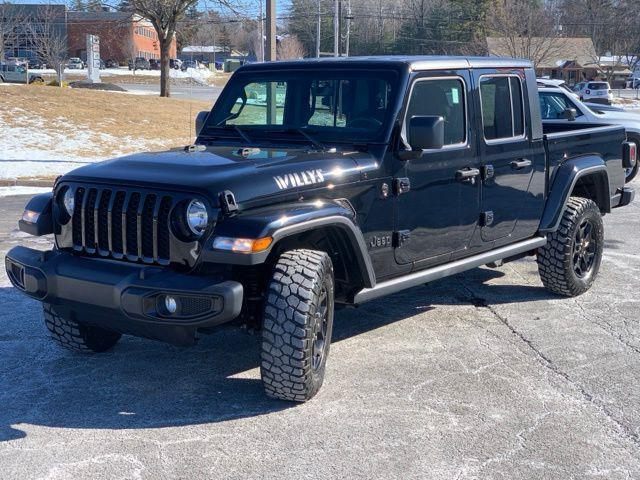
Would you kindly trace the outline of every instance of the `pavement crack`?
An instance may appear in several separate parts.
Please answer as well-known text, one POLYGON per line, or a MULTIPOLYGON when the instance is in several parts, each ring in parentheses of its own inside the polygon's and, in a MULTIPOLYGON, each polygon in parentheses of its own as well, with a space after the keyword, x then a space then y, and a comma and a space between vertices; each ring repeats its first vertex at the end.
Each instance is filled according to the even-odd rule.
POLYGON ((595 397, 576 381, 567 373, 562 370, 543 352, 528 338, 511 324, 506 316, 501 315, 485 298, 480 297, 461 279, 459 284, 466 294, 471 298, 467 299, 477 308, 482 308, 487 310, 498 320, 533 353, 537 361, 547 369, 561 378, 578 391, 583 400, 595 407, 613 423, 616 427, 620 436, 632 442, 635 446, 640 447, 640 435, 609 411, 609 410, 603 402, 595 397))

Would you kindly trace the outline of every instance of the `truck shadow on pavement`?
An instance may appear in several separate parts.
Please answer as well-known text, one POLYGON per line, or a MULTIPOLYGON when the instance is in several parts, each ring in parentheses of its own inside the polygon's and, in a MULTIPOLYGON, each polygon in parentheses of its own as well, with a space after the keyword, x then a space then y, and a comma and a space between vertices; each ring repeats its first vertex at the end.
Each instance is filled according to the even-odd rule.
MULTIPOLYGON (((219 422, 268 414, 290 408, 296 405, 269 399, 264 395, 259 377, 259 335, 250 335, 233 326, 224 327, 212 335, 203 337, 196 347, 181 348, 125 335, 112 352, 98 355, 82 355, 60 349, 50 341, 42 320, 40 305, 8 287, 0 288, 0 320, 3 326, 0 340, 0 442, 26 437, 30 425, 69 428, 104 429, 126 429, 155 428, 219 422)), ((503 276, 501 271, 482 269, 419 287, 373 302, 356 309, 347 309, 337 312, 334 330, 334 343, 389 325, 442 305, 483 305, 490 303, 521 302, 554 298, 540 286, 488 285, 481 283, 503 276), (473 294, 467 285, 476 285, 473 294)))

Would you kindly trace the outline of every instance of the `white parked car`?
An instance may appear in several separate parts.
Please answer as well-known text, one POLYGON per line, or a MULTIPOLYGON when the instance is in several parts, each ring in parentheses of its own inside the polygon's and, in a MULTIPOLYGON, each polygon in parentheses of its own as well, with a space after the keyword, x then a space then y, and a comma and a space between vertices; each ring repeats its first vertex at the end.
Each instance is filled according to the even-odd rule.
POLYGON ((84 67, 84 63, 80 58, 76 57, 70 57, 67 63, 67 68, 70 69, 83 69, 84 67))
POLYGON ((555 87, 560 88, 564 90, 577 99, 580 99, 579 95, 572 90, 566 83, 564 80, 558 79, 550 79, 540 78, 536 80, 539 87, 555 87))
MULTIPOLYGON (((564 123, 574 121, 582 123, 591 123, 599 125, 607 124, 612 125, 621 125, 626 128, 628 140, 633 141, 640 147, 640 114, 630 112, 609 110, 609 106, 599 111, 597 104, 589 107, 562 88, 552 87, 538 87, 539 97, 542 118, 545 123, 564 123)), ((640 167, 638 163, 634 167, 626 170, 626 182, 631 181, 638 173, 640 167)))
POLYGON ((612 103, 613 97, 611 88, 608 82, 600 81, 590 81, 586 82, 579 82, 574 88, 574 92, 578 95, 580 100, 587 102, 602 103, 610 105, 612 103))

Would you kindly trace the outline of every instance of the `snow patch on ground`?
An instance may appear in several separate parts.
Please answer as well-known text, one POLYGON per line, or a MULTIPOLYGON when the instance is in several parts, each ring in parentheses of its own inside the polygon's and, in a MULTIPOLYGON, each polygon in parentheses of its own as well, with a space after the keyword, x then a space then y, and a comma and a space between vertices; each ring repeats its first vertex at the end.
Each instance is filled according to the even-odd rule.
POLYGON ((622 108, 626 110, 640 110, 640 99, 622 98, 614 98, 612 104, 617 107, 622 108))
MULTIPOLYGON (((186 79, 190 78, 201 83, 207 84, 207 80, 214 77, 215 73, 206 68, 189 68, 185 71, 170 69, 170 77, 178 79, 186 79)), ((160 70, 136 70, 135 73, 127 68, 119 68, 117 69, 108 69, 100 70, 101 77, 118 76, 128 76, 132 75, 144 77, 160 77, 160 70)), ((63 72, 68 75, 87 75, 87 69, 67 69, 63 72)), ((52 69, 33 69, 29 72, 40 74, 56 75, 56 71, 52 69)))
POLYGON ((0 187, 0 198, 12 196, 23 195, 34 195, 51 192, 51 187, 37 187, 15 186, 11 186, 7 187, 0 187))
POLYGON ((130 152, 130 146, 135 143, 137 151, 160 149, 165 147, 162 141, 136 139, 126 136, 116 136, 91 130, 89 126, 70 124, 63 116, 47 121, 20 108, 14 108, 4 112, 0 120, 0 179, 13 179, 21 177, 47 177, 60 175, 83 165, 123 155, 130 152), (105 150, 100 146, 106 144, 112 147, 108 155, 102 156, 95 153, 105 150), (10 117, 11 123, 7 122, 10 117))

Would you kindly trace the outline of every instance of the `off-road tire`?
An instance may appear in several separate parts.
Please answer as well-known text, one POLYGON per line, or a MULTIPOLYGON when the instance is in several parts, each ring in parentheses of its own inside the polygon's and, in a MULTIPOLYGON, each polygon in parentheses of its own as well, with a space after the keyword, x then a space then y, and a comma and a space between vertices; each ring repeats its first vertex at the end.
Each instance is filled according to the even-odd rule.
POLYGON ((571 297, 578 296, 590 289, 598 273, 602 258, 604 239, 604 228, 601 214, 598 206, 592 200, 579 197, 570 197, 558 228, 554 233, 548 235, 548 240, 546 245, 538 250, 537 257, 538 268, 541 279, 545 287, 552 292, 561 295, 571 297), (585 222, 591 223, 592 232, 592 240, 595 244, 591 266, 584 276, 577 275, 575 268, 577 249, 576 241, 578 230, 585 222))
POLYGON ((99 353, 104 352, 112 348, 118 341, 121 337, 120 333, 107 330, 93 326, 85 325, 64 317, 57 313, 52 305, 44 303, 43 309, 45 324, 50 333, 53 340, 62 347, 73 351, 85 353, 99 353))
POLYGON ((268 289, 265 304, 262 329, 261 374, 266 394, 273 398, 290 401, 303 402, 311 399, 319 390, 323 382, 333 327, 334 303, 334 277, 331 259, 325 252, 310 250, 292 250, 282 254, 276 263, 268 289))

